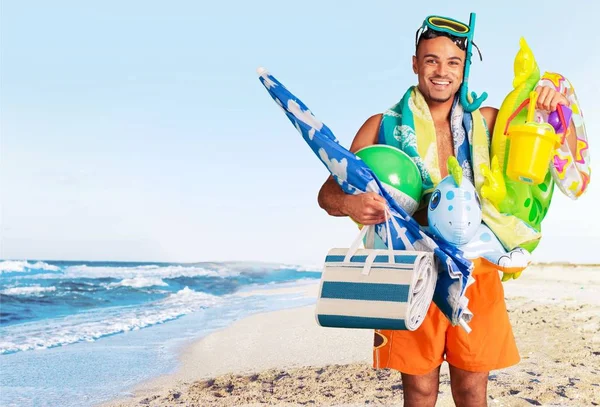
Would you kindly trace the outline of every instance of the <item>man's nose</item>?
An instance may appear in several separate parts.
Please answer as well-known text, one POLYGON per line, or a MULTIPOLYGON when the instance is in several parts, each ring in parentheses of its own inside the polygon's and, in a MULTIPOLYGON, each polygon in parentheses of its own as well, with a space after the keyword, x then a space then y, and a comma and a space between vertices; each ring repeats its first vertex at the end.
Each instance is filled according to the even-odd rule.
POLYGON ((441 76, 445 76, 445 75, 447 72, 447 65, 443 63, 438 63, 436 67, 436 73, 441 76))

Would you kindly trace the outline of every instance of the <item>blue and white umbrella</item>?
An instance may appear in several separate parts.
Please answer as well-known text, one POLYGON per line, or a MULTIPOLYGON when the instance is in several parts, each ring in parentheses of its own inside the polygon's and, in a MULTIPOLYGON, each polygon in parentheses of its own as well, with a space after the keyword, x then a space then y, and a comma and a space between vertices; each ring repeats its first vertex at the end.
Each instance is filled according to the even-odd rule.
MULTIPOLYGON (((345 193, 352 194, 375 192, 385 198, 395 222, 400 227, 391 227, 392 247, 396 250, 408 250, 431 251, 438 257, 438 276, 433 301, 452 323, 452 325, 459 325, 470 333, 468 323, 472 317, 465 294, 467 287, 474 281, 471 275, 473 268, 472 262, 462 256, 462 252, 455 247, 423 231, 420 226, 392 197, 386 190, 370 168, 358 157, 339 144, 332 132, 326 125, 316 118, 304 103, 287 90, 281 83, 263 68, 258 68, 259 79, 274 100, 282 109, 288 118, 300 133, 308 145, 327 168, 345 193)), ((376 233, 382 237, 386 236, 386 223, 375 226, 376 233)))

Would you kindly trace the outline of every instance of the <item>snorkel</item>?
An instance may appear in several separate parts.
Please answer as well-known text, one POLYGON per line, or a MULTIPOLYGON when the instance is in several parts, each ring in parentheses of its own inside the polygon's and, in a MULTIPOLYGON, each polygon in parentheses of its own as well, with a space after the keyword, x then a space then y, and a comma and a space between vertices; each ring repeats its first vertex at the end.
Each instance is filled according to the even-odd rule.
POLYGON ((471 92, 471 97, 472 101, 470 103, 468 96, 468 82, 470 71, 472 53, 472 49, 475 25, 476 16, 475 12, 470 14, 469 29, 467 36, 467 40, 466 59, 462 85, 460 91, 460 101, 465 111, 471 112, 479 108, 488 95, 484 91, 479 98, 475 92, 471 92))

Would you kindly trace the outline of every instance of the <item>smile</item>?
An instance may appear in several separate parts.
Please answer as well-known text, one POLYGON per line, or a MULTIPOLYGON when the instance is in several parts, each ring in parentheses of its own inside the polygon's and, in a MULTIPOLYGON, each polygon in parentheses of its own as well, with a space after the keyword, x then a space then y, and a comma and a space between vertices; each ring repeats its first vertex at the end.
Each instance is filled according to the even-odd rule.
POLYGON ((447 86, 451 83, 450 81, 438 80, 429 80, 437 87, 443 87, 447 86))

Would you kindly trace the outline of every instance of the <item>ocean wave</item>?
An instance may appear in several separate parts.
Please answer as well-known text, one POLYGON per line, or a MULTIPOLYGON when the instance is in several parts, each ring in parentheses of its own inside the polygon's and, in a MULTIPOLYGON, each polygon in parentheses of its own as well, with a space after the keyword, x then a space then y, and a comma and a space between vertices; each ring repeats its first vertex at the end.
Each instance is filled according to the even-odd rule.
POLYGON ((44 287, 37 285, 29 286, 13 287, 2 290, 0 294, 14 296, 41 296, 43 293, 56 291, 56 287, 53 286, 49 287, 44 287))
POLYGON ((137 276, 138 277, 124 279, 118 283, 114 283, 108 284, 107 288, 120 287, 145 288, 149 287, 160 286, 165 287, 169 285, 160 278, 155 277, 151 277, 137 276))
POLYGON ((323 269, 323 265, 317 265, 319 264, 311 265, 293 265, 295 264, 289 265, 285 264, 278 267, 281 269, 294 269, 299 272, 310 272, 321 273, 323 269))
POLYGON ((175 293, 171 294, 165 299, 141 306, 118 307, 98 309, 61 318, 56 318, 10 326, 0 329, 0 354, 15 353, 15 352, 56 347, 85 341, 92 342, 100 338, 124 332, 137 330, 172 320, 204 308, 212 307, 222 302, 223 298, 200 292, 195 291, 186 287, 175 293))
MULTIPOLYGON (((40 270, 59 271, 60 279, 97 279, 108 278, 126 280, 158 279, 163 280, 186 277, 190 278, 201 277, 207 277, 227 279, 242 276, 254 277, 275 274, 284 270, 292 270, 298 272, 309 272, 320 271, 317 267, 261 263, 210 263, 162 265, 112 266, 98 266, 87 264, 65 266, 61 268, 54 266, 40 267, 40 270)), ((18 278, 57 279, 57 273, 45 273, 41 271, 34 275, 13 276, 18 278)), ((12 271, 17 267, 11 266, 12 271)))
POLYGON ((60 271, 59 267, 52 265, 39 261, 32 263, 26 260, 5 260, 0 262, 0 274, 5 273, 26 273, 32 271, 37 271, 41 270, 48 271, 60 271))
POLYGON ((79 266, 72 266, 65 268, 63 278, 106 278, 129 279, 149 279, 153 278, 160 279, 167 279, 181 277, 218 276, 216 271, 200 267, 188 267, 179 265, 167 266, 147 266, 125 267, 101 267, 83 265, 79 266))

